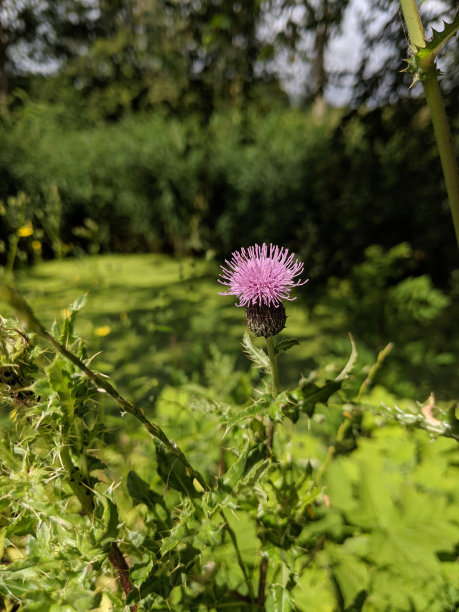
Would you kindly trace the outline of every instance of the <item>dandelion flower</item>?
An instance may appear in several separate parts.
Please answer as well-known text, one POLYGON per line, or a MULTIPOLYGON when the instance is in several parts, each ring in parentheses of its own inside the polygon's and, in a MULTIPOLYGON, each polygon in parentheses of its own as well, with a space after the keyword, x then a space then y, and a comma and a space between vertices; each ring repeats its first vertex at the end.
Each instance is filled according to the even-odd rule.
POLYGON ((261 246, 257 245, 234 252, 231 259, 225 261, 226 267, 221 265, 222 271, 219 280, 221 284, 229 286, 229 291, 221 292, 220 295, 235 295, 239 300, 238 306, 247 307, 247 321, 249 328, 255 335, 269 337, 278 333, 285 327, 286 315, 282 301, 296 299, 289 296, 292 288, 308 282, 294 279, 303 273, 303 264, 295 259, 294 253, 289 253, 288 249, 270 244, 269 250, 267 244, 261 246))

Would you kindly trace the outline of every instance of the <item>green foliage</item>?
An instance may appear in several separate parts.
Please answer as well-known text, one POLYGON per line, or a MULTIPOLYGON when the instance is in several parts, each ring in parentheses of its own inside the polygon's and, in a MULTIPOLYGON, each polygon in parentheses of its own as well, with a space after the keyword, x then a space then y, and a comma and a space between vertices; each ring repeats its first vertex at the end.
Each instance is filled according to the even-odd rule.
POLYGON ((450 299, 442 292, 433 286, 429 276, 407 276, 416 264, 413 249, 405 242, 387 251, 376 245, 369 247, 365 252, 365 261, 354 267, 349 279, 341 280, 334 278, 329 281, 330 295, 336 306, 345 311, 352 329, 361 336, 365 335, 366 341, 372 339, 377 342, 397 336, 402 341, 412 336, 415 329, 437 319, 446 307, 450 306, 450 299))
MULTIPOLYGON (((418 254, 406 242, 387 250, 375 245, 366 249, 364 261, 353 268, 350 277, 345 279, 331 278, 328 285, 329 293, 326 299, 333 312, 345 317, 345 325, 355 333, 360 343, 364 343, 373 350, 391 342, 395 344, 390 360, 395 373, 397 368, 415 372, 422 363, 428 363, 433 380, 444 367, 455 362, 454 349, 448 342, 443 330, 449 319, 452 301, 444 292, 435 287, 427 275, 411 276, 417 265, 416 258, 418 254)), ((426 396, 432 388, 428 383, 424 387, 426 396)), ((410 393, 405 386, 404 394, 410 393)), ((416 398, 418 390, 413 389, 416 398)))
MULTIPOLYGON (((61 107, 29 102, 17 116, 0 128, 6 144, 0 155, 0 195, 4 201, 21 189, 30 200, 35 224, 43 230, 43 256, 87 252, 165 250, 179 254, 229 251, 259 240, 289 245, 308 262, 308 273, 312 278, 347 274, 368 246, 375 243, 387 248, 408 239, 416 256, 416 275, 428 272, 435 282, 447 283, 447 270, 455 260, 455 246, 447 211, 432 207, 430 202, 443 200, 440 166, 432 161, 433 145, 423 111, 416 113, 404 105, 357 114, 334 113, 321 124, 310 114, 293 110, 262 112, 253 104, 240 111, 215 113, 205 127, 193 113, 182 120, 165 116, 138 114, 116 123, 89 124, 72 118, 72 111, 61 107), (40 212, 46 203, 54 220, 51 229, 40 212), (417 145, 421 139, 426 144, 421 151, 417 145), (435 258, 426 258, 425 253, 435 253, 435 258)), ((1 237, 7 245, 9 230, 1 237)))
MULTIPOLYGON (((36 336, 22 332, 17 321, 2 319, 2 377, 0 391, 3 409, 11 414, 0 444, 0 522, 3 568, 0 585, 5 606, 18 601, 23 609, 77 610, 138 605, 138 610, 169 608, 177 610, 253 607, 268 610, 314 609, 327 611, 371 604, 373 610, 408 607, 421 610, 425 602, 439 611, 458 604, 459 592, 452 587, 457 576, 454 544, 459 535, 454 512, 457 494, 453 447, 457 423, 454 410, 446 417, 434 402, 420 409, 406 402, 399 408, 383 389, 382 396, 409 429, 422 427, 439 439, 432 446, 425 432, 403 433, 391 426, 391 411, 379 409, 381 396, 370 386, 377 371, 359 371, 354 343, 348 363, 338 375, 316 371, 273 399, 266 380, 239 404, 231 388, 223 394, 217 375, 242 380, 233 363, 214 348, 205 370, 209 383, 204 387, 194 381, 163 388, 155 404, 155 419, 204 475, 210 489, 206 491, 162 441, 152 441, 124 420, 105 418, 100 393, 75 362, 67 360, 57 345, 44 349, 36 336), (110 575, 122 572, 117 552, 129 559, 129 580, 122 581, 123 589, 108 587, 110 575), (272 450, 265 440, 270 420, 277 424, 272 450), (8 368, 15 376, 4 375, 8 368)), ((87 364, 91 362, 74 326, 84 298, 70 307, 62 325, 53 328, 55 337, 87 364)), ((262 351, 245 335, 244 349, 262 370, 270 370, 262 351)), ((296 344, 279 338, 276 345, 285 351, 296 344)))

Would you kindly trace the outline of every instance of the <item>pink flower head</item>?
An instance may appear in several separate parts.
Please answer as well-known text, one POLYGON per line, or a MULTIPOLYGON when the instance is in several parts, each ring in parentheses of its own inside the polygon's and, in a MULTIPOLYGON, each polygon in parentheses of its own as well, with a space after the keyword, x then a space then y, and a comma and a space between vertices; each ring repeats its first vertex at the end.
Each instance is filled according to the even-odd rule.
POLYGON ((307 280, 302 282, 298 279, 295 283, 293 279, 303 272, 303 264, 294 258, 294 253, 289 254, 288 249, 270 244, 269 249, 265 243, 261 247, 257 244, 248 248, 247 252, 244 248, 233 253, 231 260, 225 260, 227 267, 221 266, 222 272, 218 280, 221 284, 230 286, 230 291, 220 293, 220 295, 236 295, 240 301, 236 306, 263 305, 278 307, 284 300, 294 300, 289 295, 291 288, 297 286, 305 284, 307 280))

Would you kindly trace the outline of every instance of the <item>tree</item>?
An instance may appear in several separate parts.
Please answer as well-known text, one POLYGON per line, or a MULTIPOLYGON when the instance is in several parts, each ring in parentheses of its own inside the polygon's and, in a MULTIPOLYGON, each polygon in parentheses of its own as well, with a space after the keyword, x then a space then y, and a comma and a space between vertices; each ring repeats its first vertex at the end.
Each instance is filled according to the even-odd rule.
POLYGON ((0 0, 0 101, 5 109, 7 102, 7 97, 11 89, 21 77, 42 70, 49 71, 55 69, 69 58, 78 54, 90 40, 97 14, 96 8, 82 0, 0 0))

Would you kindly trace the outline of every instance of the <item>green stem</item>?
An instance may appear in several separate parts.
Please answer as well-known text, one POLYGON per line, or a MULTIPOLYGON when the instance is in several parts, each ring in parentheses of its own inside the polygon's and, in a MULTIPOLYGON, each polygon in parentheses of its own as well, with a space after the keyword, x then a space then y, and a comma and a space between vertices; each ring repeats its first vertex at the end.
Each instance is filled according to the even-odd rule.
POLYGON ((435 75, 423 81, 424 92, 430 112, 442 167, 446 189, 450 206, 457 242, 459 247, 459 177, 458 170, 452 138, 438 81, 435 75))
MULTIPOLYGON (((271 376, 272 396, 274 400, 279 392, 279 382, 277 360, 274 344, 273 337, 268 337, 266 340, 268 352, 268 356, 270 361, 271 376)), ((267 447, 270 454, 273 455, 273 448, 274 430, 275 426, 273 421, 269 419, 267 430, 266 441, 267 447)))
POLYGON ((272 396, 274 400, 279 392, 279 380, 278 375, 277 356, 275 350, 274 344, 273 337, 267 337, 266 340, 271 369, 272 396))
MULTIPOLYGON (((426 58, 422 70, 430 75, 422 81, 427 104, 430 112, 442 167, 457 242, 459 247, 459 179, 458 170, 452 138, 435 69, 435 55, 431 54, 426 58)), ((415 0, 400 0, 400 4, 407 27, 409 38, 414 48, 421 48, 426 46, 424 31, 415 0)))
POLYGON ((399 0, 411 43, 419 47, 425 47, 425 40, 424 31, 415 0, 399 0))

